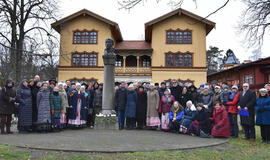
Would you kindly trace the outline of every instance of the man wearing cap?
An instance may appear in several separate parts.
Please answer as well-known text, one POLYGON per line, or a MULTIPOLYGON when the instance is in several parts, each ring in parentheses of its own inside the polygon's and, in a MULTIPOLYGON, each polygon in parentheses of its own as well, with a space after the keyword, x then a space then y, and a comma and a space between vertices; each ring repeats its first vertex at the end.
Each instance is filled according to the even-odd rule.
POLYGON ((256 104, 256 93, 249 89, 249 85, 248 83, 244 83, 243 86, 243 90, 244 91, 240 92, 239 98, 238 109, 240 112, 241 125, 243 126, 245 134, 245 139, 247 140, 251 140, 253 143, 255 140, 255 113, 254 108, 256 104))
POLYGON ((205 84, 204 89, 201 93, 199 97, 199 98, 198 102, 203 104, 204 106, 208 111, 210 115, 211 116, 212 116, 213 108, 212 106, 213 102, 213 95, 211 91, 210 92, 209 87, 210 86, 206 85, 205 84))

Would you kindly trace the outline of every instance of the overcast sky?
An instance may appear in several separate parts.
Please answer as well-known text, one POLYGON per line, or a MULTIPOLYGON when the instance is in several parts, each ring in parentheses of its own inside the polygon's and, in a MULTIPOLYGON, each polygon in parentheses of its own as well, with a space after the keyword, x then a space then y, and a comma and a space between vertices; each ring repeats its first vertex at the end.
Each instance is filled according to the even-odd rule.
MULTIPOLYGON (((115 22, 119 25, 124 40, 144 40, 144 24, 149 21, 172 11, 172 8, 167 4, 170 0, 162 0, 158 3, 154 0, 147 0, 146 3, 137 5, 136 7, 130 10, 119 10, 120 6, 118 5, 117 0, 61 0, 60 9, 61 18, 67 16, 84 8, 89 10, 115 22)), ((242 11, 246 8, 240 0, 231 0, 226 7, 208 18, 210 20, 216 23, 216 28, 209 33, 207 37, 207 49, 211 46, 215 46, 225 51, 228 49, 232 49, 238 58, 242 61, 247 59, 255 48, 248 49, 243 43, 244 39, 244 35, 239 33, 238 25, 241 20, 240 18, 242 11)), ((193 1, 189 0, 184 0, 183 8, 200 16, 204 17, 224 4, 225 0, 197 0, 197 8, 193 1)), ((264 45, 262 48, 263 57, 270 56, 270 45, 269 36, 265 38, 264 45)))

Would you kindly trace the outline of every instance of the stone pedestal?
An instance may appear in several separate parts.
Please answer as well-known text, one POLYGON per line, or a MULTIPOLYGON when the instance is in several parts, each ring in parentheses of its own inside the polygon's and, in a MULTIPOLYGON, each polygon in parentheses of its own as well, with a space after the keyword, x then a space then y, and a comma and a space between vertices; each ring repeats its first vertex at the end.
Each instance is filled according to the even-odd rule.
POLYGON ((116 113, 114 109, 115 109, 114 105, 115 85, 115 67, 116 55, 114 54, 105 54, 103 55, 104 69, 104 81, 103 88, 102 107, 102 114, 107 115, 115 114, 116 113))

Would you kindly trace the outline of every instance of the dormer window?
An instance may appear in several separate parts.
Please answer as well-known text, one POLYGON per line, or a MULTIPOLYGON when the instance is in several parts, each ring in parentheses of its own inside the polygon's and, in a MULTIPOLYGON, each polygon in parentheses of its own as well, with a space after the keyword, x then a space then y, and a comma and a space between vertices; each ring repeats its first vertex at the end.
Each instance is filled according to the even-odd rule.
POLYGON ((85 31, 80 31, 76 30, 78 31, 74 31, 73 36, 73 44, 97 44, 97 31, 94 30, 90 31, 84 30, 85 31))
POLYGON ((191 30, 182 30, 178 29, 176 30, 171 30, 171 29, 166 31, 166 43, 169 44, 192 44, 192 34, 191 30))

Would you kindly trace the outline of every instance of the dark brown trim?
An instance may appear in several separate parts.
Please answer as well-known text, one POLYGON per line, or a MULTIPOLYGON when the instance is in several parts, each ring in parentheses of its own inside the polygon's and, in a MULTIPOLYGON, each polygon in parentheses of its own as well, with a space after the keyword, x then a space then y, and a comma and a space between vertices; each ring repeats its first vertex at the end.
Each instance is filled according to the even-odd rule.
POLYGON ((98 66, 98 52, 93 52, 95 51, 89 52, 85 52, 87 51, 83 52, 72 52, 71 55, 71 66, 77 68, 75 67, 80 67, 85 68, 94 67, 98 66), (81 66, 81 55, 83 54, 88 54, 88 61, 88 66, 81 66), (92 55, 90 54, 95 54, 96 55, 97 63, 96 61, 96 66, 91 66, 89 65, 90 63, 90 56, 89 55, 92 55), (80 61, 78 66, 74 66, 73 63, 73 55, 76 55, 74 54, 79 54, 80 55, 79 59, 80 57, 80 61))
MULTIPOLYGON (((84 29, 84 30, 75 29, 77 30, 73 30, 73 33, 72 44, 77 45, 97 45, 98 43, 98 30, 93 29, 91 30, 84 29), (96 43, 79 43, 74 43, 74 36, 75 32, 82 32, 80 33, 85 32, 96 32, 96 43)), ((81 34, 80 41, 81 42, 82 40, 82 36, 81 34)), ((90 34, 89 36, 89 42, 90 42, 90 34)))
MULTIPOLYGON (((192 82, 193 85, 195 81, 196 80, 190 80, 189 78, 186 80, 181 80, 180 78, 178 79, 177 80, 177 81, 183 83, 183 84, 187 82, 192 82)), ((171 79, 167 79, 169 80, 164 80, 164 82, 171 82, 173 80, 171 79)))
POLYGON ((59 70, 60 69, 64 68, 62 69, 67 68, 65 69, 72 68, 104 68, 104 66, 58 66, 59 70))
POLYGON ((97 82, 99 80, 93 77, 89 79, 85 78, 86 77, 81 78, 77 78, 75 77, 68 80, 72 82, 73 81, 84 81, 89 82, 93 81, 97 82))
POLYGON ((169 29, 165 31, 165 35, 166 39, 165 40, 165 44, 172 45, 176 45, 174 44, 179 45, 184 45, 186 44, 191 45, 193 41, 192 34, 193 36, 192 31, 193 30, 187 29, 183 30, 179 28, 175 29, 177 30, 169 29), (191 43, 184 43, 184 36, 184 32, 190 32, 191 36, 191 43), (174 32, 174 42, 172 43, 168 43, 168 39, 167 34, 169 32, 174 32), (176 32, 182 32, 182 41, 183 43, 176 43, 176 32))
POLYGON ((165 53, 165 59, 164 57, 165 61, 165 62, 164 66, 168 68, 193 68, 194 60, 194 55, 193 57, 194 53, 188 51, 186 52, 179 52, 181 51, 177 52, 172 52, 170 51, 165 53), (166 61, 167 59, 166 58, 167 54, 176 54, 174 55, 179 54, 183 55, 183 66, 175 66, 175 56, 174 59, 174 66, 168 66, 166 65, 166 61), (192 62, 191 66, 184 66, 184 60, 185 62, 184 56, 188 54, 191 55, 192 61, 192 62))
POLYGON ((115 49, 116 52, 153 52, 153 49, 115 49))
POLYGON ((157 66, 153 66, 150 68, 159 69, 207 69, 207 67, 161 67, 157 66))

